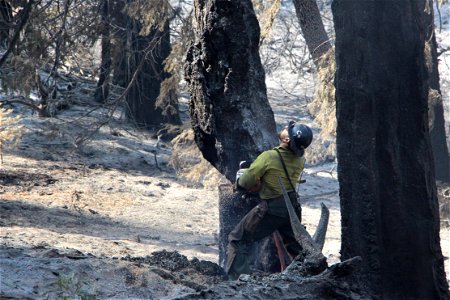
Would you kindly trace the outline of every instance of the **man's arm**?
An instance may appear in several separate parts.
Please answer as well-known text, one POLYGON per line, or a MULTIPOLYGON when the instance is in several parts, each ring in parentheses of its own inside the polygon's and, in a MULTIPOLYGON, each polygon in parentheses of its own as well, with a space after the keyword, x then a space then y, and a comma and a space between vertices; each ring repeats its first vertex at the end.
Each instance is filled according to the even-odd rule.
POLYGON ((265 174, 267 165, 268 157, 267 151, 261 154, 239 178, 237 184, 241 187, 248 191, 253 192, 259 191, 261 182, 261 177, 265 174))

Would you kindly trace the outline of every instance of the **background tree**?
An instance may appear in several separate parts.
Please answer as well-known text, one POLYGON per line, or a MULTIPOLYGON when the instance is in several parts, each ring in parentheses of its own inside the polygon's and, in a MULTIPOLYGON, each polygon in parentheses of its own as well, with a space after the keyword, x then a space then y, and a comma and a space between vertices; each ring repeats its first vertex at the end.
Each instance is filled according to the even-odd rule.
POLYGON ((60 70, 64 69, 67 75, 81 71, 85 66, 89 65, 91 56, 89 51, 96 39, 97 17, 96 13, 98 6, 94 1, 83 1, 82 5, 77 1, 71 1, 49 0, 51 1, 39 2, 29 1, 24 3, 12 1, 7 1, 17 13, 12 23, 17 25, 10 30, 14 32, 8 46, 11 54, 7 57, 8 51, 2 56, 0 66, 0 74, 2 81, 2 86, 7 92, 13 90, 15 94, 19 93, 23 97, 18 101, 38 111, 41 116, 51 115, 57 108, 58 102, 67 101, 59 96, 58 90, 60 86, 69 85, 66 77, 60 75, 60 70), (38 102, 28 98, 32 89, 36 89, 41 96, 38 102))
POLYGON ((161 90, 161 83, 170 75, 164 71, 164 61, 169 56, 171 49, 170 43, 169 10, 169 6, 166 1, 150 2, 141 3, 137 1, 128 5, 127 9, 130 16, 127 23, 127 50, 126 55, 127 69, 127 81, 131 85, 126 97, 126 108, 127 116, 133 120, 138 126, 146 128, 152 128, 157 127, 164 123, 180 124, 180 120, 178 112, 178 102, 170 94, 168 100, 173 102, 163 108, 156 106, 156 102, 161 90))
MULTIPOLYGON (((335 115, 334 87, 333 82, 335 68, 333 44, 324 26, 321 13, 318 4, 316 0, 293 0, 294 5, 298 21, 310 54, 315 66, 315 73, 317 80, 313 101, 308 105, 308 109, 321 129, 319 135, 316 135, 316 140, 323 140, 322 145, 328 144, 326 155, 322 155, 324 159, 335 156, 335 138, 336 118, 330 118, 330 115, 335 115)), ((310 152, 315 150, 313 147, 310 152)))
POLYGON ((34 4, 32 0, 15 10, 20 12, 10 24, 18 24, 13 28, 8 28, 8 33, 16 32, 9 43, 9 48, 0 59, 6 61, 8 54, 14 50, 14 54, 9 58, 7 66, 1 70, 2 85, 9 91, 23 91, 23 98, 13 97, 15 102, 20 102, 39 112, 39 116, 52 116, 61 108, 70 104, 64 93, 65 86, 72 86, 72 82, 67 83, 68 78, 74 73, 81 76, 99 75, 97 87, 92 93, 94 99, 114 109, 125 102, 127 115, 135 121, 137 125, 148 128, 152 128, 163 123, 180 124, 177 89, 179 82, 161 87, 162 82, 171 75, 165 68, 165 60, 171 51, 169 19, 175 11, 166 0, 156 1, 132 1, 128 3, 122 0, 90 0, 81 2, 77 0, 51 0, 34 4), (109 91, 110 74, 113 67, 117 76, 114 82, 126 87, 124 94, 114 101, 106 102, 109 91), (96 65, 94 51, 101 39, 101 66, 96 65), (28 98, 32 89, 36 89, 40 96, 39 102, 28 98))
POLYGON ((19 14, 18 12, 14 18, 12 15, 12 6, 7 2, 2 2, 1 7, 1 21, 2 25, 1 34, 2 38, 1 43, 7 46, 6 52, 0 57, 0 67, 4 64, 6 60, 18 42, 21 34, 23 30, 27 23, 34 5, 34 0, 31 0, 24 4, 24 6, 19 8, 19 14), (10 28, 14 28, 14 32, 11 38, 9 36, 9 32, 10 28), (13 26, 13 21, 17 21, 17 25, 13 26))
POLYGON ((111 25, 110 14, 110 0, 103 0, 100 2, 101 22, 101 62, 99 75, 99 79, 97 84, 97 88, 94 95, 95 100, 99 102, 104 103, 108 97, 109 91, 109 87, 111 67, 112 60, 111 51, 111 40, 110 29, 111 25))
POLYGON ((424 49, 424 53, 426 62, 426 67, 429 75, 428 84, 429 88, 428 95, 429 127, 434 160, 434 166, 436 179, 450 184, 450 167, 449 150, 447 146, 445 126, 444 112, 442 96, 440 89, 437 48, 435 32, 433 6, 433 1, 429 0, 427 3, 427 8, 424 15, 426 24, 426 28, 425 33, 426 37, 426 41, 424 49))
POLYGON ((320 68, 321 60, 328 51, 332 48, 332 44, 324 27, 319 9, 316 0, 293 0, 293 2, 298 20, 310 53, 314 63, 318 69, 320 68))
POLYGON ((7 48, 8 42, 9 44, 10 34, 10 30, 12 26, 12 18, 13 20, 12 12, 12 8, 8 1, 4 0, 1 0, 0 3, 0 47, 2 47, 7 48))
POLYGON ((428 85, 424 54, 427 23, 424 10, 429 3, 425 1, 404 2, 388 1, 348 1, 336 0, 332 5, 336 34, 336 73, 337 149, 342 221, 341 259, 357 256, 363 257, 362 266, 354 280, 369 288, 374 297, 384 299, 406 298, 411 299, 450 299, 439 241, 439 215, 427 113, 428 85))

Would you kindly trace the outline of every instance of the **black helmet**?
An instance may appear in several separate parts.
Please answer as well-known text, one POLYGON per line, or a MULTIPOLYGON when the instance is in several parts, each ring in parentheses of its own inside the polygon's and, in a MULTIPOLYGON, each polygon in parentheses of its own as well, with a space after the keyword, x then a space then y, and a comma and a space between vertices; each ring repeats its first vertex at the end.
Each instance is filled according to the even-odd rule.
POLYGON ((313 134, 311 129, 307 126, 302 124, 298 124, 294 121, 290 121, 288 127, 288 132, 290 141, 289 144, 290 147, 293 152, 301 156, 303 155, 304 149, 308 147, 311 143, 313 138, 313 134))

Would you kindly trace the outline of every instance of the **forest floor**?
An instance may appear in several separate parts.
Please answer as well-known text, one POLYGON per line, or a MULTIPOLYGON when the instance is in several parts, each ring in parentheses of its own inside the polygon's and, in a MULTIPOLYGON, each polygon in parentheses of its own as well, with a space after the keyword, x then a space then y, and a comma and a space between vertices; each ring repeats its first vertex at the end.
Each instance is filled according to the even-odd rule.
MULTIPOLYGON (((217 185, 202 186, 180 178, 171 166, 173 145, 159 141, 150 133, 136 130, 119 116, 81 145, 75 142, 87 129, 79 124, 91 122, 102 115, 101 111, 86 117, 80 117, 91 108, 89 103, 79 103, 59 113, 57 118, 40 119, 19 107, 27 130, 18 147, 5 151, 0 169, 0 299, 39 299, 68 297, 77 298, 89 296, 101 299, 166 299, 202 289, 223 280, 223 271, 215 264, 218 260, 218 200, 217 185)), ((320 217, 320 202, 326 204, 330 210, 330 219, 324 253, 330 265, 339 261, 340 235, 340 214, 336 168, 335 162, 307 166, 303 178, 307 180, 301 190, 303 205, 303 222, 309 232, 313 233, 320 217)), ((441 245, 446 261, 447 274, 450 274, 450 226, 441 226, 441 245)), ((277 118, 291 114, 282 104, 275 111, 277 118)), ((442 201, 449 201, 449 188, 441 189, 442 201)))

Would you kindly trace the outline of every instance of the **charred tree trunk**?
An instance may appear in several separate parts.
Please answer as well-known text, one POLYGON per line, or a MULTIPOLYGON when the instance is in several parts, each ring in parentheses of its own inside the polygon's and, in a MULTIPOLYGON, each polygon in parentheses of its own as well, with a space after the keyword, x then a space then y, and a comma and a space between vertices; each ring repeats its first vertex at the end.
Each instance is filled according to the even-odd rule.
POLYGON ((438 66, 437 53, 437 47, 434 27, 433 0, 428 0, 428 8, 425 13, 426 31, 425 57, 429 78, 428 82, 429 86, 428 97, 429 115, 429 123, 431 142, 433 151, 435 172, 436 179, 445 182, 450 183, 450 166, 449 155, 446 138, 444 112, 442 96, 440 90, 438 66))
POLYGON ((131 85, 128 93, 126 97, 127 107, 127 116, 134 121, 137 126, 150 129, 151 128, 159 127, 165 123, 172 123, 179 124, 178 110, 171 115, 163 115, 161 109, 155 106, 156 100, 160 94, 161 84, 168 75, 164 70, 164 61, 170 52, 170 33, 168 19, 161 32, 156 25, 151 29, 149 34, 145 36, 139 34, 141 30, 142 26, 138 21, 130 18, 129 21, 127 44, 128 55, 127 53, 127 61, 128 65, 127 70, 128 81, 131 85))
POLYGON ((185 75, 191 95, 190 102, 190 113, 196 142, 204 157, 229 180, 233 183, 240 161, 254 158, 263 151, 273 146, 277 143, 275 122, 273 112, 266 97, 265 75, 259 56, 259 26, 250 0, 230 1, 214 1, 197 0, 195 4, 195 12, 196 40, 189 50, 186 58, 185 75))
POLYGON ((101 22, 102 26, 101 35, 102 35, 101 42, 101 63, 100 70, 99 79, 95 93, 94 97, 97 102, 104 103, 108 97, 109 91, 109 80, 111 68, 111 48, 110 25, 109 0, 103 0, 101 6, 101 22))
POLYGON ((324 27, 318 6, 316 0, 293 0, 298 20, 306 43, 313 60, 317 68, 319 67, 321 57, 331 49, 332 45, 324 27))
POLYGON ((450 299, 439 239, 439 216, 427 111, 428 88, 424 54, 426 24, 424 13, 426 1, 355 1, 335 0, 332 5, 336 34, 336 79, 337 149, 342 221, 342 260, 360 255, 363 259, 361 271, 354 279, 369 288, 375 299, 450 299))
MULTIPOLYGON (((259 26, 250 0, 230 1, 212 0, 214 1, 196 0, 195 4, 195 40, 188 51, 185 68, 185 78, 189 85, 190 96, 190 114, 196 142, 204 157, 230 181, 234 182, 240 161, 253 159, 263 151, 276 145, 277 141, 274 117, 266 95, 265 75, 259 56, 259 26)), ((223 266, 225 259, 225 249, 228 239, 228 234, 252 206, 247 203, 238 203, 244 201, 238 194, 233 194, 230 187, 220 190, 220 237, 221 253, 220 262, 223 266)), ((272 250, 261 250, 261 256, 267 257, 276 251, 272 250)))

